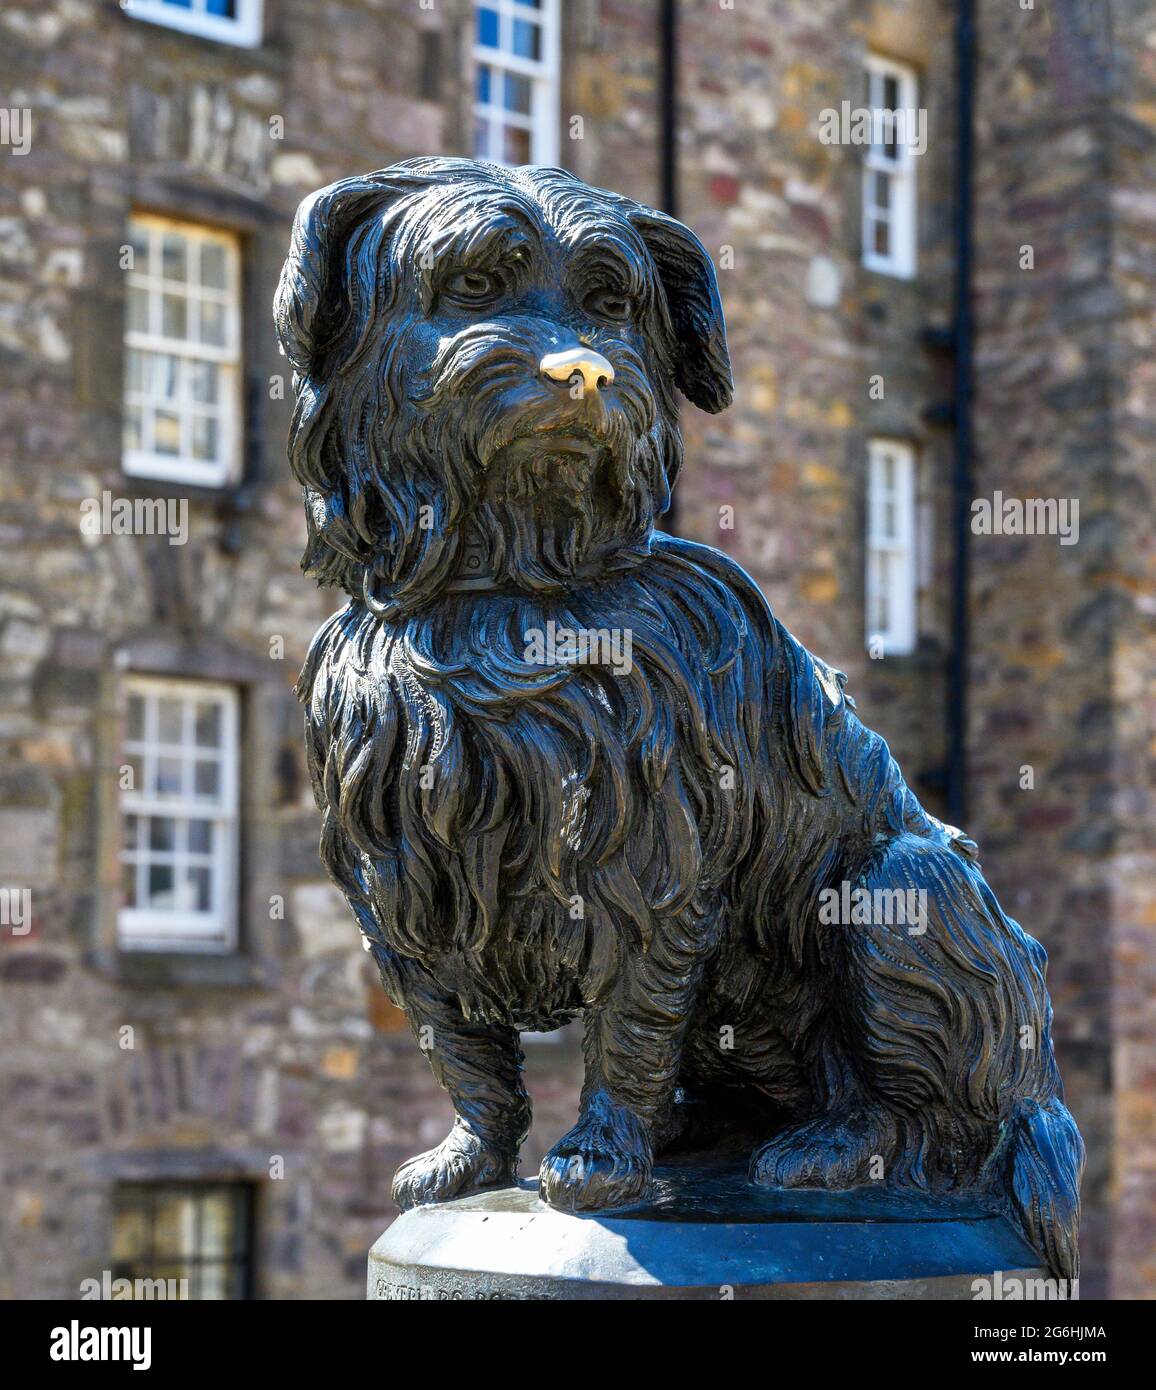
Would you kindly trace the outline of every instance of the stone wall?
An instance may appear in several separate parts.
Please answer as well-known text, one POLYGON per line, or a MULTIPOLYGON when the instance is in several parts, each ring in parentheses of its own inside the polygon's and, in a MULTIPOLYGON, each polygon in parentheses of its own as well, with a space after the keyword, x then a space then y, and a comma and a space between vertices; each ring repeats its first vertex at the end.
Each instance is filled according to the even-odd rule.
POLYGON ((974 682, 970 739, 973 813, 997 892, 1049 948, 1058 1050, 1072 1106, 1089 1146, 1084 1233, 1085 1292, 1135 1296, 1153 1289, 1152 873, 1151 724, 1151 405, 1145 347, 1151 337, 1151 45, 1156 23, 1151 7, 1072 5, 1045 15, 989 3, 981 6, 982 61, 978 97, 977 437, 976 496, 1074 498, 1079 504, 1079 541, 1065 547, 1053 536, 976 536, 973 543, 974 682))
POLYGON ((1115 736, 1111 762, 1114 850, 1110 886, 1112 906, 1111 972, 1113 1027, 1113 1171, 1110 1195, 1116 1211, 1109 1258, 1116 1297, 1152 1297, 1156 1286, 1156 910, 1153 887, 1156 882, 1156 738, 1156 634, 1153 453, 1156 406, 1152 305, 1156 294, 1156 17, 1149 6, 1114 5, 1112 15, 1116 53, 1111 151, 1113 227, 1112 268, 1118 313, 1113 333, 1113 460, 1109 534, 1103 572, 1112 596, 1113 649, 1111 655, 1115 736))
MULTIPOLYGON (((260 1293, 272 1297, 360 1297, 366 1248, 390 1218, 388 1181, 398 1160, 441 1138, 450 1113, 401 1019, 376 986, 346 910, 320 877, 292 683, 310 635, 335 601, 300 577, 301 507, 283 459, 289 412, 268 313, 295 203, 315 186, 410 154, 468 149, 471 34, 466 0, 288 0, 268 5, 267 39, 256 51, 203 42, 80 0, 9 0, 0 13, 0 104, 34 113, 30 154, 0 150, 0 459, 5 557, 0 595, 0 882, 31 889, 32 931, 0 936, 0 1056, 5 1184, 0 1295, 68 1296, 107 1264, 110 1190, 118 1179, 244 1177, 259 1188, 260 1293), (189 492, 191 538, 182 548, 155 537, 79 538, 84 497, 165 495, 119 470, 124 286, 118 258, 133 207, 233 228, 245 238, 245 475, 239 489, 189 492), (248 706, 244 952, 218 964, 125 959, 108 933, 117 889, 107 834, 114 792, 122 663, 237 680, 248 706)), ((1081 544, 1061 549, 1054 538, 974 538, 971 819, 992 884, 1051 954, 1060 1060, 1090 1149, 1085 1291, 1155 1290, 1153 928, 1151 562, 1154 25, 1145 5, 1114 5, 1112 37, 1094 21, 1102 6, 1020 7, 983 0, 977 123, 977 491, 1080 497, 1081 544), (1034 270, 1020 270, 1021 245, 1035 247, 1034 270)), ((758 578, 780 617, 821 655, 847 670, 864 719, 884 732, 928 805, 941 807, 947 700, 951 360, 933 345, 950 321, 955 218, 951 7, 906 0, 747 0, 733 8, 681 5, 680 209, 719 263, 738 385, 734 408, 718 418, 688 410, 679 529, 731 551, 758 578), (919 275, 908 283, 860 267, 858 151, 818 141, 819 111, 859 97, 867 47, 917 65, 930 142, 919 164, 919 275), (871 662, 863 646, 864 442, 871 434, 903 435, 919 447, 923 535, 918 652, 871 662)), ((560 158, 584 178, 658 203, 660 99, 657 7, 626 0, 566 0, 560 158)), ((537 1119, 525 1170, 571 1122, 578 1068, 573 1037, 529 1049, 537 1119)))
POLYGON ((982 7, 983 52, 977 97, 977 264, 976 495, 1079 497, 1082 541, 1062 548, 1055 537, 975 536, 972 605, 975 695, 969 738, 973 812, 997 892, 1049 949, 1056 1032, 1069 1097, 1090 1149, 1083 1250, 1093 1280, 1104 1268, 1108 1235, 1105 1216, 1110 1140, 1111 1017, 1109 992, 1111 812, 1103 796, 1112 754, 1111 642, 1102 583, 1108 480, 1112 465, 1109 340, 1105 322, 1111 311, 1108 187, 1101 113, 1109 75, 1103 57, 1067 15, 1018 14, 991 3, 982 7))

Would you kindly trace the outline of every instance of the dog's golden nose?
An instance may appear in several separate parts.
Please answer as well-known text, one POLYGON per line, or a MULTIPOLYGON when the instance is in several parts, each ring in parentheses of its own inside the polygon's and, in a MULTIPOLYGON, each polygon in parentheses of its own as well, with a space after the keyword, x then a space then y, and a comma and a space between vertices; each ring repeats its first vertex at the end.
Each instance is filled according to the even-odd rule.
POLYGON ((581 379, 583 391, 597 390, 612 383, 615 376, 613 365, 603 356, 585 345, 545 356, 540 361, 541 374, 551 380, 564 384, 572 382, 576 375, 581 379))

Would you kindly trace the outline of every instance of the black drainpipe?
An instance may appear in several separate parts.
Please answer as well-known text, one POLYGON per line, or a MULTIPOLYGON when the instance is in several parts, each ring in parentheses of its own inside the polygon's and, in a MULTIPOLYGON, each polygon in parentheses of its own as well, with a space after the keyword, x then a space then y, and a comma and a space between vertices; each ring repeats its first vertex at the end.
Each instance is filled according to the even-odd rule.
POLYGON ((973 246, 973 141, 975 45, 974 0, 957 0, 956 49, 957 89, 956 236, 954 307, 954 453, 952 475, 952 526, 954 545, 948 685, 946 694, 948 747, 947 812, 951 823, 962 826, 967 814, 967 729, 970 658, 969 592, 971 503, 973 495, 972 454, 973 345, 972 294, 973 246))
MULTIPOLYGON (((677 0, 661 0, 659 8, 659 31, 658 35, 659 57, 659 195, 661 209, 672 217, 678 217, 678 154, 677 150, 678 12, 677 0)), ((678 503, 676 490, 661 525, 669 534, 676 534, 678 529, 678 503)))
POLYGON ((678 58, 678 0, 661 0, 659 20, 660 76, 660 196, 662 210, 672 217, 678 218, 677 112, 678 58))

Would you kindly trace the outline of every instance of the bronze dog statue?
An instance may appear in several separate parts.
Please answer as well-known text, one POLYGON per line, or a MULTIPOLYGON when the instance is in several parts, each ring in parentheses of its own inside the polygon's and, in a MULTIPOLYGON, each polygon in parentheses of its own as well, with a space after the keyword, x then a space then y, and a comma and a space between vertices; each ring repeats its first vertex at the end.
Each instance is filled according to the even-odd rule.
POLYGON ((1044 950, 1001 910, 975 862, 975 845, 921 808, 880 738, 858 721, 838 674, 803 649, 773 616, 752 580, 723 553, 655 530, 682 461, 675 390, 711 413, 730 403, 732 383, 714 266, 698 239, 677 221, 562 172, 429 157, 330 185, 301 204, 277 297, 276 322, 297 390, 289 453, 308 511, 307 573, 347 591, 350 603, 318 632, 300 680, 324 864, 347 898, 393 1000, 405 1010, 458 1117, 446 1141, 400 1168, 393 1193, 402 1208, 513 1180, 530 1113, 518 1035, 585 1016, 585 1077, 578 1120, 542 1163, 540 1195, 558 1208, 601 1211, 645 1198, 655 1157, 700 1116, 708 1137, 754 1126, 751 1180, 772 1186, 844 1188, 874 1180, 930 1192, 967 1190, 999 1198, 1056 1274, 1074 1275, 1083 1148, 1053 1061, 1044 950), (886 910, 902 893, 914 915, 886 910))

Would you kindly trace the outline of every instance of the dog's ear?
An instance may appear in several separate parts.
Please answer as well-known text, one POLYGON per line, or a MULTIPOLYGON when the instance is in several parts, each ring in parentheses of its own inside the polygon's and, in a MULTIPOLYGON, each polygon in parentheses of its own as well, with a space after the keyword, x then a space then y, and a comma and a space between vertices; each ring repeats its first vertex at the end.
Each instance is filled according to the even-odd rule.
POLYGON ((373 322, 388 315, 396 288, 389 278, 389 257, 383 254, 396 214, 405 206, 407 195, 423 192, 437 173, 428 161, 411 161, 360 177, 344 179, 310 195, 299 205, 274 304, 274 318, 279 340, 293 370, 296 403, 289 441, 289 465, 304 491, 309 536, 302 567, 324 583, 339 583, 354 593, 366 566, 377 558, 387 529, 373 508, 386 506, 383 481, 369 464, 358 430, 362 413, 382 417, 389 409, 387 388, 382 372, 363 374, 354 393, 342 388, 339 372, 356 360, 373 322), (357 412, 351 413, 349 401, 358 400, 357 412))
POLYGON ((379 205, 383 210, 395 197, 414 188, 414 182, 395 167, 363 176, 344 179, 318 190, 303 200, 295 216, 289 249, 274 302, 274 319, 280 342, 295 372, 303 378, 312 376, 334 330, 340 322, 351 290, 345 263, 350 236, 379 205))
POLYGON ((655 264, 667 302, 674 332, 673 356, 675 384, 687 399, 705 411, 716 414, 732 403, 733 387, 723 314, 713 262, 702 243, 688 227, 665 214, 639 204, 629 217, 646 245, 655 264))

